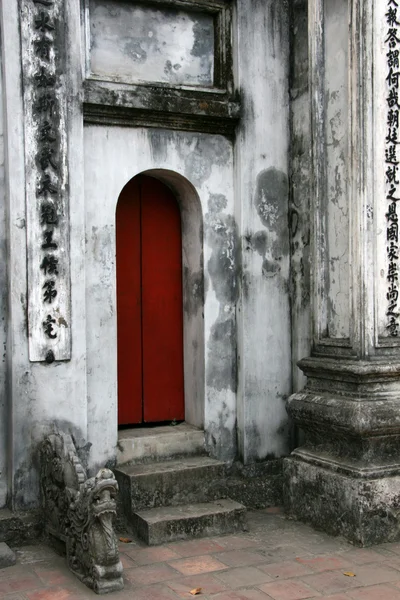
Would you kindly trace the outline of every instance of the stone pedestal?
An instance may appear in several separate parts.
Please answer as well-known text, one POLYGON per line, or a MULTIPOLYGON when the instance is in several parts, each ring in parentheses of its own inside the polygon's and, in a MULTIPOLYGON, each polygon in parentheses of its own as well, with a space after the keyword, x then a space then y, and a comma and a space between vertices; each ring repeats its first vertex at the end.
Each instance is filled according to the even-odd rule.
POLYGON ((308 358, 299 363, 308 377, 308 383, 304 391, 291 397, 288 404, 290 414, 305 433, 305 443, 301 448, 297 448, 285 462, 285 499, 287 511, 292 515, 330 533, 342 535, 356 544, 369 545, 400 538, 400 528, 398 520, 400 512, 400 387, 398 382, 400 364, 322 358, 308 358))
POLYGON ((299 366, 308 379, 304 390, 290 397, 287 410, 297 426, 304 430, 304 444, 285 460, 285 500, 288 513, 330 533, 343 535, 355 544, 367 545, 400 539, 400 325, 398 202, 400 195, 398 131, 400 104, 397 99, 399 64, 392 61, 400 46, 400 11, 390 0, 377 3, 370 0, 309 0, 310 93, 312 145, 312 176, 311 180, 312 236, 311 242, 313 343, 311 357, 300 361, 299 366))

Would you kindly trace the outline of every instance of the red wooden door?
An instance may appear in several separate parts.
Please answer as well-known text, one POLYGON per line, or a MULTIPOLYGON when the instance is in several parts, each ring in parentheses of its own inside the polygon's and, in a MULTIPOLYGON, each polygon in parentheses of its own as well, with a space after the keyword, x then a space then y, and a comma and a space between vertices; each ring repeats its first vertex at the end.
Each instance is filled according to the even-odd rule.
POLYGON ((179 206, 172 192, 158 180, 145 176, 137 176, 123 190, 118 201, 116 217, 118 340, 118 412, 119 424, 131 424, 178 420, 184 420, 183 339, 182 271, 181 244, 181 226, 179 206))

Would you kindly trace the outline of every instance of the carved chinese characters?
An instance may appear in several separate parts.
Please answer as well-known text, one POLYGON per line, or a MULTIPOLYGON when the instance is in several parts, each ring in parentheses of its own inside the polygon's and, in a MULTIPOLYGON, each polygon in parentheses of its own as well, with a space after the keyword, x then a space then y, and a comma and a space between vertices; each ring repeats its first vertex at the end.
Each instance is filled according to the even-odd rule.
POLYGON ((387 66, 387 95, 386 99, 387 105, 387 134, 385 142, 385 175, 387 210, 386 214, 387 228, 386 236, 387 246, 387 258, 388 264, 386 276, 388 284, 386 297, 388 302, 386 313, 387 319, 387 329, 390 336, 397 337, 400 331, 399 318, 399 229, 397 203, 399 199, 399 158, 398 154, 399 132, 399 81, 400 75, 399 60, 400 38, 400 23, 398 19, 400 15, 397 0, 387 0, 387 11, 385 15, 387 28, 385 37, 387 66))
POLYGON ((64 0, 22 0, 22 23, 26 156, 28 264, 28 288, 29 354, 31 361, 41 361, 66 360, 70 358, 70 305, 69 240, 67 134, 67 107, 64 58, 65 42, 64 0))

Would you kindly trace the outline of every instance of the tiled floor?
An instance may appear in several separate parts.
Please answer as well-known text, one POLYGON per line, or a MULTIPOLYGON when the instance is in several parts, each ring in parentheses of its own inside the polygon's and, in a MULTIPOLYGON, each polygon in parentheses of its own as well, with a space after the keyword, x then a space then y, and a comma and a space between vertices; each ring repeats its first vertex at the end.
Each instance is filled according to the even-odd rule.
MULTIPOLYGON (((325 598, 331 600, 400 600, 400 543, 386 544, 367 549, 355 548, 338 538, 333 538, 299 523, 286 519, 282 513, 270 510, 249 513, 249 531, 245 533, 170 544, 150 549, 136 542, 119 544, 124 568, 125 590, 107 596, 113 600, 171 600, 197 598, 220 600, 293 600, 325 598), (192 596, 190 591, 201 587, 200 595, 192 596)), ((44 546, 28 546, 18 550, 18 565, 0 571, 0 597, 9 600, 93 600, 97 596, 80 583, 68 570, 63 559, 44 546)))

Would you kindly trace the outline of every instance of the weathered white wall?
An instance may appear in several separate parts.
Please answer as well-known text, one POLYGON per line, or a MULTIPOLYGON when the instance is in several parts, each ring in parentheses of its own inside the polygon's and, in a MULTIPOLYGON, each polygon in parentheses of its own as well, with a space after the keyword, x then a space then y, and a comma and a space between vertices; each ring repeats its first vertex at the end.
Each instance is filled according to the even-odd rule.
MULTIPOLYGON (((86 456, 91 471, 114 458, 117 440, 117 380, 115 254, 115 207, 122 188, 136 174, 150 170, 172 186, 181 204, 185 223, 190 230, 190 207, 185 198, 185 189, 202 210, 193 210, 194 231, 202 231, 202 240, 190 247, 188 234, 184 245, 192 254, 186 275, 186 300, 195 296, 196 302, 184 306, 185 314, 192 311, 197 314, 186 331, 186 347, 192 335, 203 344, 188 359, 192 367, 184 371, 194 392, 187 408, 187 420, 204 426, 207 446, 212 455, 231 461, 239 456, 247 463, 287 454, 289 439, 285 400, 291 390, 289 281, 288 180, 288 30, 286 2, 238 0, 235 28, 236 80, 244 110, 235 145, 224 136, 129 127, 88 126, 83 131, 80 44, 82 37, 78 4, 65 4, 69 23, 66 56, 68 87, 68 165, 69 169, 72 360, 50 364, 29 362, 27 332, 27 259, 24 118, 21 84, 21 49, 18 6, 1 4, 3 32, 6 142, 7 202, 8 220, 0 213, 0 238, 9 240, 7 274, 10 308, 7 335, 7 385, 12 439, 9 452, 14 506, 27 508, 38 503, 38 477, 37 448, 44 436, 58 427, 71 434, 86 456), (204 298, 204 329, 200 333, 199 300, 204 298), (192 258, 203 247, 203 261, 192 258)), ((0 457, 6 455, 0 445, 0 457)))
MULTIPOLYGON (((92 444, 90 460, 92 464, 101 464, 112 457, 117 439, 117 379, 115 249, 115 208, 121 190, 130 179, 141 172, 156 169, 172 171, 181 176, 183 188, 185 179, 194 187, 201 204, 203 221, 204 275, 204 327, 205 371, 202 397, 196 399, 204 405, 204 425, 209 450, 214 455, 229 460, 235 458, 236 442, 236 326, 235 313, 239 264, 237 260, 237 230, 234 217, 233 172, 232 144, 223 136, 147 129, 88 126, 85 130, 85 187, 86 235, 86 283, 88 402, 88 438, 92 444)), ((190 293, 197 294, 198 272, 191 272, 183 285, 191 287, 190 293)), ((199 385, 198 374, 193 373, 193 385, 199 385)), ((193 219, 197 220, 200 216, 193 210, 193 219)), ((192 413, 202 412, 202 407, 198 407, 192 413)), ((175 187, 179 192, 179 177, 175 187)), ((185 376, 190 377, 190 373, 185 368, 185 376)), ((199 361, 203 353, 199 348, 199 361)))
POLYGON ((243 271, 242 275, 241 300, 238 311, 239 347, 238 430, 240 454, 245 463, 284 455, 288 452, 289 436, 285 401, 291 390, 290 316, 288 291, 289 273, 288 196, 288 135, 289 131, 288 62, 289 41, 288 34, 288 3, 271 0, 238 0, 237 5, 237 85, 240 91, 242 106, 242 119, 236 143, 236 211, 240 232, 243 271))
MULTIPOLYGON (((7 257, 6 214, 4 169, 4 132, 3 103, 0 101, 0 508, 4 506, 7 498, 7 448, 9 425, 9 396, 7 388, 7 357, 6 353, 7 341, 8 308, 7 257)), ((3 98, 2 54, 0 49, 0 98, 3 98)))

